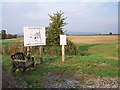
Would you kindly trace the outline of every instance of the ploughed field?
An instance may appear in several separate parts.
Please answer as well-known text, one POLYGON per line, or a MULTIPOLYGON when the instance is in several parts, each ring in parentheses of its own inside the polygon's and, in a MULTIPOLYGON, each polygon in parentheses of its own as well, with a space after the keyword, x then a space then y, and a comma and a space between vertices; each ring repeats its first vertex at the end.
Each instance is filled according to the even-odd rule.
POLYGON ((102 35, 96 36, 98 35, 94 36, 67 36, 68 40, 69 39, 75 43, 87 43, 91 44, 98 43, 109 43, 118 42, 118 35, 102 35))

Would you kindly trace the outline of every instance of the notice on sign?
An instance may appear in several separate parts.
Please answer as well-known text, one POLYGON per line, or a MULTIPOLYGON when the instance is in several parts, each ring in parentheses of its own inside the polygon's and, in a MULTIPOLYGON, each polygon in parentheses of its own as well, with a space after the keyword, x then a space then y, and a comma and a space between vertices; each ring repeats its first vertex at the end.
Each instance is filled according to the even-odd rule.
POLYGON ((66 35, 60 35, 60 45, 67 45, 66 40, 66 35))
POLYGON ((45 32, 45 27, 24 27, 24 46, 33 46, 42 45, 46 45, 46 41, 45 32))

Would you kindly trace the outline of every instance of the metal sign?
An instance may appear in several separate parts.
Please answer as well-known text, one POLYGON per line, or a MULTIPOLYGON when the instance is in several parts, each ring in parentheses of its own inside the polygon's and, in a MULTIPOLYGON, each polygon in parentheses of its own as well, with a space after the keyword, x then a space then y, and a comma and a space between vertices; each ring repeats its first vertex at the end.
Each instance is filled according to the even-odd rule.
POLYGON ((45 32, 45 27, 24 27, 24 46, 33 46, 42 45, 46 45, 46 41, 45 32))
POLYGON ((66 35, 60 35, 60 45, 67 45, 66 40, 66 35))

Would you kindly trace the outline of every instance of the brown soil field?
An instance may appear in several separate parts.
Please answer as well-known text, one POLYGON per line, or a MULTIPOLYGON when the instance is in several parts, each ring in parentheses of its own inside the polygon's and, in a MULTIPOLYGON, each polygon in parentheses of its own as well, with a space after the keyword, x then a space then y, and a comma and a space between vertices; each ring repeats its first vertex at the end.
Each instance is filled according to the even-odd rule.
POLYGON ((92 44, 97 43, 109 43, 118 42, 118 35, 102 35, 98 36, 67 36, 68 39, 75 43, 89 43, 91 44, 94 43, 92 44))

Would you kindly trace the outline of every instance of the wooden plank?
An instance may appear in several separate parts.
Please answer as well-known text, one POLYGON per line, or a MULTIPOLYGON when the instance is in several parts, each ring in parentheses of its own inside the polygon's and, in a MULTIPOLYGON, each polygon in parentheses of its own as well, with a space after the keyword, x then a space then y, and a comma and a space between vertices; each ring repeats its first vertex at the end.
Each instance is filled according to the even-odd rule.
POLYGON ((16 62, 26 62, 26 60, 13 60, 16 62))

